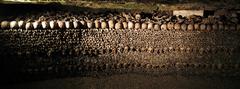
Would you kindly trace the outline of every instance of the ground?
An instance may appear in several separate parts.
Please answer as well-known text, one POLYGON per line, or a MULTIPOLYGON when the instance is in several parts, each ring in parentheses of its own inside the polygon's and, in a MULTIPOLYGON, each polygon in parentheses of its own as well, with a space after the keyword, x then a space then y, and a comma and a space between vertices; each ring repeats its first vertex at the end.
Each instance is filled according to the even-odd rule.
POLYGON ((236 89, 240 88, 238 84, 239 82, 234 79, 229 79, 210 77, 209 78, 205 77, 196 77, 198 76, 192 77, 186 77, 177 75, 173 76, 155 76, 136 74, 123 74, 119 75, 116 75, 104 77, 77 77, 71 78, 55 79, 42 81, 38 81, 26 83, 11 85, 10 85, 3 89, 10 89, 8 88, 17 89, 236 89))

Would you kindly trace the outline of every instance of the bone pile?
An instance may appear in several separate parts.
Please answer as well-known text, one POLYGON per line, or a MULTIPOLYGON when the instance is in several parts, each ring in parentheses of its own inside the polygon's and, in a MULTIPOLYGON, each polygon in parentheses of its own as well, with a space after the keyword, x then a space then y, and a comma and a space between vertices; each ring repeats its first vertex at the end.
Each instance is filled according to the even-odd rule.
POLYGON ((176 30, 191 31, 196 30, 201 31, 224 30, 239 30, 240 28, 240 24, 239 16, 236 14, 229 16, 213 16, 203 17, 194 15, 187 17, 170 15, 166 13, 152 13, 148 14, 144 13, 130 13, 126 12, 116 13, 100 13, 100 14, 85 12, 87 13, 79 13, 75 14, 68 12, 63 14, 63 12, 47 12, 45 13, 31 15, 23 17, 9 18, 1 21, 1 29, 23 29, 27 30, 42 29, 42 30, 47 29, 144 29, 167 30, 176 30))

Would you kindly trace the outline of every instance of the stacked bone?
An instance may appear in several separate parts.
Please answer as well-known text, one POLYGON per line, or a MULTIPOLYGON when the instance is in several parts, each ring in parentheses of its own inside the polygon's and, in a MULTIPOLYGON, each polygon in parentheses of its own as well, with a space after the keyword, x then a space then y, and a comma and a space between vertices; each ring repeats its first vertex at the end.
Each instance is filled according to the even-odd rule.
POLYGON ((114 29, 144 29, 167 30, 183 30, 190 31, 197 30, 201 31, 224 30, 238 30, 240 29, 240 25, 239 23, 240 21, 237 15, 229 16, 231 17, 221 16, 210 16, 206 18, 199 16, 197 16, 193 15, 188 17, 176 16, 172 16, 167 14, 157 13, 145 14, 147 13, 133 13, 135 14, 130 13, 126 13, 122 12, 123 13, 108 13, 100 14, 96 15, 92 13, 86 13, 75 15, 71 13, 59 14, 61 13, 53 13, 55 14, 48 13, 43 15, 39 15, 31 16, 31 19, 27 18, 25 19, 27 20, 19 20, 19 18, 18 18, 14 20, 5 20, 1 21, 1 29, 24 29, 28 30, 35 29, 88 29, 96 28, 97 29, 107 29, 105 28, 114 29))

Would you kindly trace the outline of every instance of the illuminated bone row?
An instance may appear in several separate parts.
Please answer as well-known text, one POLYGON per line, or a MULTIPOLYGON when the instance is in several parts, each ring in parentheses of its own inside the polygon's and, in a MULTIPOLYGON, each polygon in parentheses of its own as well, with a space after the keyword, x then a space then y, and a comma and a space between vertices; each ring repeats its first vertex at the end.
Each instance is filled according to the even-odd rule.
MULTIPOLYGON (((65 72, 64 73, 68 72, 75 73, 79 71, 91 71, 110 70, 115 69, 115 71, 117 71, 116 69, 127 69, 127 71, 139 70, 144 69, 148 69, 144 72, 150 72, 154 71, 151 69, 167 69, 172 67, 180 69, 190 68, 193 69, 204 68, 205 70, 211 71, 210 74, 212 73, 214 74, 218 73, 215 71, 214 73, 214 70, 217 70, 217 71, 222 70, 227 70, 225 69, 232 70, 236 70, 240 69, 240 64, 221 64, 213 63, 215 64, 199 63, 188 63, 182 62, 184 63, 179 62, 172 64, 168 63, 159 65, 147 63, 107 63, 102 63, 96 60, 91 60, 87 59, 81 62, 83 65, 83 63, 86 65, 77 66, 78 63, 63 65, 65 66, 61 66, 61 68, 67 68, 67 70, 63 71, 55 71, 61 69, 56 66, 49 66, 33 67, 22 69, 22 72, 25 73, 35 74, 38 73, 44 73, 48 72, 61 74, 61 72, 65 72)), ((232 75, 236 76, 236 74, 232 73, 219 73, 225 76, 229 75, 234 76, 232 75)), ((207 71, 200 71, 202 72, 197 71, 193 72, 190 73, 193 74, 200 74, 205 72, 207 71)), ((161 71, 157 70, 159 71, 155 71, 155 73, 161 71)), ((63 63, 67 63, 65 62, 60 62, 63 63)), ((120 71, 122 70, 118 70, 120 71)))
POLYGON ((88 29, 94 28, 99 29, 97 28, 107 29, 105 28, 112 29, 147 29, 166 30, 204 30, 208 31, 213 30, 222 30, 220 29, 229 30, 239 30, 240 28, 240 24, 224 24, 220 23, 216 24, 203 24, 199 23, 191 24, 184 24, 171 22, 163 23, 164 24, 149 22, 136 22, 130 21, 126 22, 118 21, 118 22, 113 20, 105 21, 96 20, 92 21, 88 20, 85 21, 83 20, 79 21, 37 21, 33 22, 17 21, 2 21, 1 24, 1 29, 24 29, 28 30, 35 29, 85 29, 90 28, 88 29))

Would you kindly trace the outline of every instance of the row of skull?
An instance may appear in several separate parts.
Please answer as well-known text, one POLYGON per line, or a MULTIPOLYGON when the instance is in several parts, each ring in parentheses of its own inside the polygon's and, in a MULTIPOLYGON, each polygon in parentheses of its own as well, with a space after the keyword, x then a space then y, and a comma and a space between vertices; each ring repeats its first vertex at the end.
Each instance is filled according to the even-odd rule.
POLYGON ((225 24, 198 24, 200 23, 192 24, 183 24, 170 22, 161 24, 157 23, 147 22, 141 22, 143 23, 130 21, 126 22, 121 22, 119 21, 117 22, 113 20, 106 21, 102 21, 98 20, 92 21, 86 20, 88 21, 83 20, 79 21, 62 21, 56 20, 58 21, 37 21, 33 22, 17 21, 2 21, 1 24, 1 29, 24 29, 28 30, 33 29, 80 29, 85 29, 89 28, 90 29, 92 28, 101 29, 99 28, 104 29, 108 28, 111 29, 154 29, 159 30, 157 29, 166 30, 209 30, 216 30, 220 29, 231 30, 239 30, 240 28, 240 24, 231 24, 233 25, 225 24))

